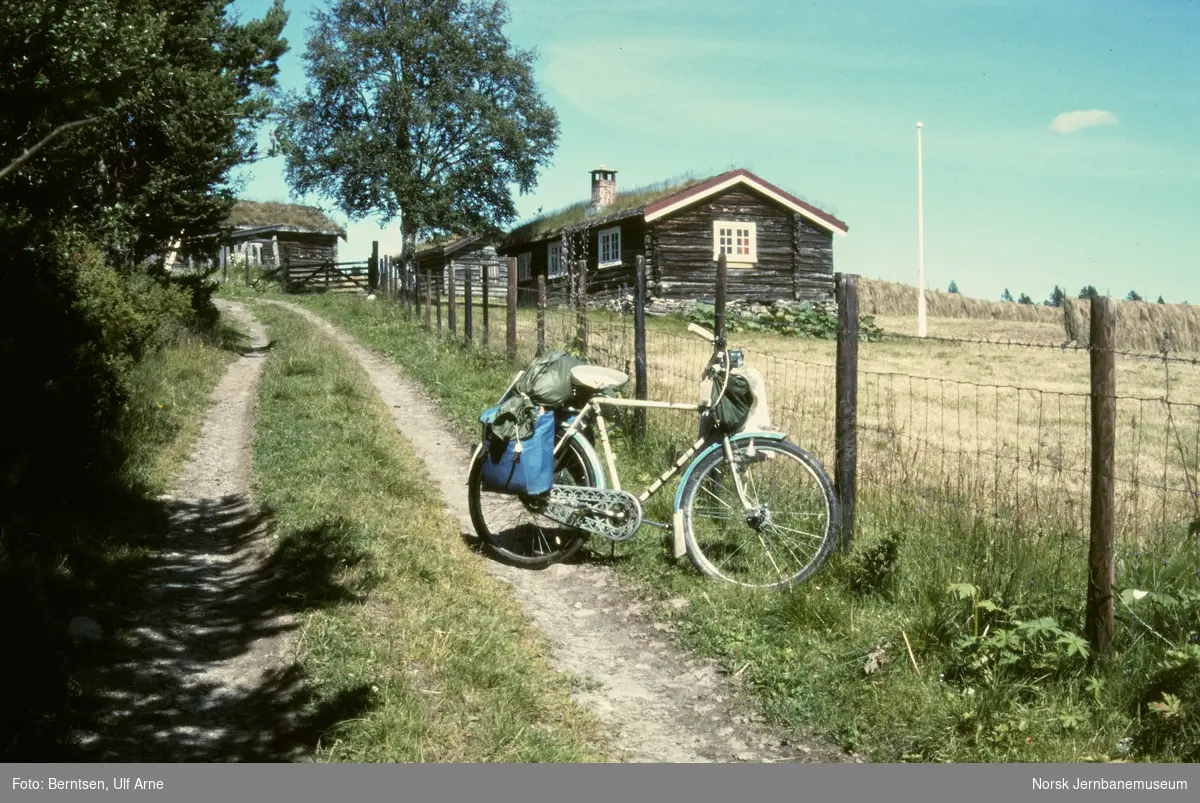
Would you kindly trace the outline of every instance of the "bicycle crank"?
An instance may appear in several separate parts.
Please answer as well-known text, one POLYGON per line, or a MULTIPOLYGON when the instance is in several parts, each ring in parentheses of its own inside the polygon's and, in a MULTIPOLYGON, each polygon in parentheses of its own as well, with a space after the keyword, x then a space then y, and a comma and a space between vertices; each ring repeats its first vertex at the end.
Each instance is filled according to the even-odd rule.
POLYGON ((559 523, 615 541, 624 541, 633 537, 642 524, 642 508, 636 497, 624 490, 598 489, 579 486, 555 485, 546 498, 538 500, 538 509, 541 514, 559 523))

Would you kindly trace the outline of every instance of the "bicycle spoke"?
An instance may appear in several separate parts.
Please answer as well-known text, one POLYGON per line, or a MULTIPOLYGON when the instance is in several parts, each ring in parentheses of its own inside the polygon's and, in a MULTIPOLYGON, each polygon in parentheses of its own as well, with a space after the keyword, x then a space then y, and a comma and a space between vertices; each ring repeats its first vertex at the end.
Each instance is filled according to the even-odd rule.
POLYGON ((810 533, 776 524, 772 522, 768 526, 774 529, 789 532, 796 533, 819 541, 822 540, 822 536, 814 533, 810 533))

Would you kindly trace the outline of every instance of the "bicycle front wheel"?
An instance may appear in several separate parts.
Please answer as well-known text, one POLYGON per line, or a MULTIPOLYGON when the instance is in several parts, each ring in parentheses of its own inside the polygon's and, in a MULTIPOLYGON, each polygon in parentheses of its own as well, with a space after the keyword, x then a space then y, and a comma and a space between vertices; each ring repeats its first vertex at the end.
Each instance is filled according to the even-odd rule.
POLYGON ((703 458, 687 481, 681 500, 687 555, 698 570, 709 577, 748 587, 780 588, 806 581, 825 564, 838 538, 839 510, 830 480, 818 460, 799 447, 786 441, 750 439, 731 443, 735 465, 731 467, 722 447, 703 458), (732 473, 736 469, 748 504, 743 504, 732 473))

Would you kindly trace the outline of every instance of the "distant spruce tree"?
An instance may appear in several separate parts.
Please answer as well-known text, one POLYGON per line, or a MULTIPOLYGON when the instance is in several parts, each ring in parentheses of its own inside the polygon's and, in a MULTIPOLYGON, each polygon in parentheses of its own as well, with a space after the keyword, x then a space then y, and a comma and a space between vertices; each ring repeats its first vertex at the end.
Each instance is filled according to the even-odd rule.
POLYGON ((1143 301, 1143 299, 1136 291, 1132 290, 1127 295, 1125 300, 1130 301, 1143 301))
POLYGON ((1007 302, 1011 303, 1014 301, 1013 297, 1008 288, 1005 289, 1001 297, 1001 302, 1007 302))
POLYGON ((1030 297, 1026 293, 1021 293, 1018 299, 1017 303, 1025 305, 1031 305, 1034 303, 1030 297))
POLYGON ((959 290, 957 285, 955 281, 951 280, 947 292, 951 294, 959 294, 959 290))
POLYGON ((1094 298, 1099 296, 1099 294, 1095 287, 1091 285, 1087 285, 1081 289, 1078 295, 1078 299, 1084 300, 1094 298))
POLYGON ((1056 285, 1053 290, 1049 298, 1044 302, 1045 306, 1052 307, 1061 307, 1065 301, 1065 293, 1060 287, 1056 285))

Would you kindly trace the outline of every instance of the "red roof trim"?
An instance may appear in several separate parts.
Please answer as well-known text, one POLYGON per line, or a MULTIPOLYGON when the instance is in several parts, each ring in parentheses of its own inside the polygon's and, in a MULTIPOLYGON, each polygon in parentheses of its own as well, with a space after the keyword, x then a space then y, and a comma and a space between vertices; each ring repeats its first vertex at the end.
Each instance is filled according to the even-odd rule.
POLYGON ((678 204, 694 197, 702 197, 718 186, 736 177, 745 177, 752 185, 757 184, 784 198, 832 226, 844 232, 848 231, 848 225, 834 216, 807 203, 755 175, 747 170, 740 168, 717 176, 686 190, 658 201, 645 207, 644 214, 649 215, 662 209, 678 204))

